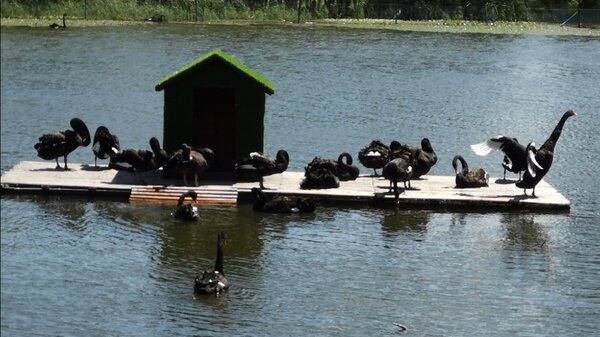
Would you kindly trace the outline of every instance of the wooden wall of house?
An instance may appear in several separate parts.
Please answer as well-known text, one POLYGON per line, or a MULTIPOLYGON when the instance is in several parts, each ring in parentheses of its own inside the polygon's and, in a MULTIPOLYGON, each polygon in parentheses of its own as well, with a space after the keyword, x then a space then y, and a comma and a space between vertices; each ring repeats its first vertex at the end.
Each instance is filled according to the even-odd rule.
MULTIPOLYGON (((203 148, 203 144, 193 144, 193 135, 196 131, 193 124, 194 114, 194 96, 198 88, 230 88, 234 89, 236 103, 235 128, 235 146, 236 160, 248 155, 252 151, 263 151, 264 143, 264 120, 266 96, 264 90, 252 79, 236 70, 220 59, 213 59, 203 63, 180 79, 164 88, 164 122, 163 147, 170 152, 177 150, 182 143, 203 148)), ((216 157, 219 149, 214 149, 216 157)))

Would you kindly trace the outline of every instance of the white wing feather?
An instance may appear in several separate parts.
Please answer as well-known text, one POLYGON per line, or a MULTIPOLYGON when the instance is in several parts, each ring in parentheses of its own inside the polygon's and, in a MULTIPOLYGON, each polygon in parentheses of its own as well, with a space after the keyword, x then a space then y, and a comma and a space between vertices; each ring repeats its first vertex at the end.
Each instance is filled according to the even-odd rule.
POLYGON ((501 147, 502 143, 498 140, 504 136, 499 135, 499 136, 493 138, 488 140, 481 143, 474 144, 470 146, 474 153, 480 156, 484 156, 488 154, 493 150, 496 150, 501 151, 501 147))
POLYGON ((538 168, 539 170, 543 170, 543 169, 540 164, 536 161, 534 148, 535 144, 531 143, 528 147, 527 156, 527 169, 529 173, 532 177, 536 177, 537 172, 538 168))

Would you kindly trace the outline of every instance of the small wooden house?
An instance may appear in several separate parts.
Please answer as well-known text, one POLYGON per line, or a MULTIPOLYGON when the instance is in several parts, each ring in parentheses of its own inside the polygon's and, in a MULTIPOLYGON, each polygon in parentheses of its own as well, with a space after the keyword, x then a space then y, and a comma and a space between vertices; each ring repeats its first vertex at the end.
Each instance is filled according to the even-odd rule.
POLYGON ((183 142, 193 147, 209 147, 215 152, 215 159, 211 170, 220 171, 233 171, 236 161, 254 151, 263 151, 264 143, 264 123, 266 94, 274 94, 274 86, 269 80, 221 50, 217 49, 208 53, 161 80, 155 87, 156 91, 164 90, 164 124, 163 147, 170 152, 177 150, 183 142))

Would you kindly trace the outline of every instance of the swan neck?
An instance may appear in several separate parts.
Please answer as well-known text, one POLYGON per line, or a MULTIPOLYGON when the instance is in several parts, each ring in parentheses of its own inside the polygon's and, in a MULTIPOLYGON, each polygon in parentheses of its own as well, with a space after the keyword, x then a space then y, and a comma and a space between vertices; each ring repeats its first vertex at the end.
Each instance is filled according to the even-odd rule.
POLYGON ((215 270, 224 275, 223 268, 223 248, 224 242, 220 238, 217 245, 217 254, 214 271, 215 270))
POLYGON ((550 136, 546 142, 544 143, 540 149, 548 149, 552 150, 560 137, 564 125, 566 121, 570 116, 569 114, 564 114, 552 132, 550 136))

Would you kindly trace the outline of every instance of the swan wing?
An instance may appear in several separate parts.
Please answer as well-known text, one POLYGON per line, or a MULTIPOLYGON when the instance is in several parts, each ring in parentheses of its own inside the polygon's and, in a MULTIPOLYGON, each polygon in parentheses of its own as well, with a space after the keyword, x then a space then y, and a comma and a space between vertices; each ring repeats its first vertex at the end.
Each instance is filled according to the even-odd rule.
POLYGON ((482 156, 486 156, 487 155, 493 150, 500 150, 500 144, 491 140, 490 140, 475 144, 473 144, 470 146, 473 151, 476 155, 482 156))
POLYGON ((536 175, 537 170, 544 170, 535 158, 536 152, 533 142, 527 149, 527 169, 529 173, 532 177, 535 177, 536 175))

